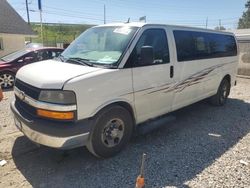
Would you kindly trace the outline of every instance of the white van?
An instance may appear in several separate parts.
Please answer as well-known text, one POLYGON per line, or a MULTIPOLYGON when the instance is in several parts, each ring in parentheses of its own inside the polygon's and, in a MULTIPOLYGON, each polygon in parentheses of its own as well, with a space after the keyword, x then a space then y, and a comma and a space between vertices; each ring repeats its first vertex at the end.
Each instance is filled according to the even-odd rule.
POLYGON ((206 98, 210 98, 212 103, 219 106, 224 105, 229 94, 231 86, 235 84, 236 71, 238 62, 237 44, 234 35, 231 33, 187 27, 153 24, 136 23, 126 23, 122 24, 110 24, 98 26, 89 29, 79 36, 62 54, 57 60, 49 60, 36 63, 25 66, 18 71, 14 88, 15 100, 11 104, 16 126, 31 140, 39 144, 57 148, 67 149, 85 145, 94 155, 101 157, 109 157, 119 152, 128 142, 139 124, 163 115, 206 98))

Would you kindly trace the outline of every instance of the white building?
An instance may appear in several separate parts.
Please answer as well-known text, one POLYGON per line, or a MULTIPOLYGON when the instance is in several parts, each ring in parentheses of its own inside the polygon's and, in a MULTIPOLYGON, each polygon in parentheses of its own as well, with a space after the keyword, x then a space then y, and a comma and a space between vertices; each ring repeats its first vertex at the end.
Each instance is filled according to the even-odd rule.
POLYGON ((31 28, 21 17, 9 4, 6 0, 0 0, 0 57, 1 57, 14 51, 15 51, 19 50, 25 47, 25 37, 33 37, 36 35, 32 30, 31 28))
POLYGON ((235 34, 239 45, 240 61, 239 63, 238 74, 248 76, 250 76, 250 29, 240 29, 231 31, 232 32, 235 34))

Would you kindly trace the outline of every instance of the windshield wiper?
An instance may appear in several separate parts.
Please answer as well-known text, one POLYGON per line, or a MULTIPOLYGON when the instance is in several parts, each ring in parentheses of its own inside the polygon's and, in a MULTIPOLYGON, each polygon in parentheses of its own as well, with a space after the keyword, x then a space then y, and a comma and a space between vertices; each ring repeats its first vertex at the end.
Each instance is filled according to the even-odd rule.
POLYGON ((88 59, 78 58, 69 58, 65 61, 72 61, 82 65, 85 65, 93 67, 93 64, 89 62, 89 60, 88 59))
POLYGON ((94 65, 98 66, 110 69, 117 69, 117 65, 111 64, 96 64, 94 65))
POLYGON ((63 63, 65 60, 64 56, 60 54, 58 57, 63 63))

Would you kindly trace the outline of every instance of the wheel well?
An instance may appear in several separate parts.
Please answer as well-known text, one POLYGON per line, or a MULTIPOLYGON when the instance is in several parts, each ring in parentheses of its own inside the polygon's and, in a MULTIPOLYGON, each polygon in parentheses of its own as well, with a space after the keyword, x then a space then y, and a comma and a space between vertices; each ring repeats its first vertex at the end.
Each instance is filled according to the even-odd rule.
POLYGON ((16 73, 12 72, 14 71, 6 70, 2 70, 4 71, 0 71, 0 74, 8 73, 13 74, 14 77, 16 73))
POLYGON ((231 77, 228 73, 225 77, 224 75, 223 81, 225 79, 229 81, 229 82, 231 86, 231 77))
POLYGON ((134 124, 135 122, 135 118, 133 109, 130 104, 126 103, 128 102, 124 102, 120 101, 122 102, 116 102, 110 105, 117 105, 121 106, 127 110, 128 110, 131 115, 132 119, 133 117, 134 124))
POLYGON ((133 109, 129 103, 121 101, 117 102, 115 102, 108 105, 101 109, 99 112, 105 109, 115 105, 118 105, 126 109, 130 113, 133 120, 134 126, 135 124, 135 115, 133 109))

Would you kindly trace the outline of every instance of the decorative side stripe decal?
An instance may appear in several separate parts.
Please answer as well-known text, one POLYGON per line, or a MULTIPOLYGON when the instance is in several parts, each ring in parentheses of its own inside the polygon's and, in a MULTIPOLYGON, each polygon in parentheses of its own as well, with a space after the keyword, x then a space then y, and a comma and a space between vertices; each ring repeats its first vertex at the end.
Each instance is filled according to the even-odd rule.
MULTIPOLYGON (((201 82, 201 80, 207 77, 207 75, 214 71, 216 69, 228 64, 234 63, 236 61, 232 61, 232 62, 212 66, 196 73, 190 76, 184 80, 177 83, 176 84, 170 83, 165 84, 158 87, 157 88, 159 89, 153 90, 151 90, 156 88, 157 87, 151 87, 135 91, 134 93, 137 93, 150 90, 149 92, 142 94, 145 95, 146 95, 162 91, 162 92, 166 93, 174 91, 176 93, 183 91, 186 88, 190 86, 192 86, 201 82)), ((130 92, 122 95, 121 96, 129 95, 127 94, 131 94, 134 92, 130 92)))

